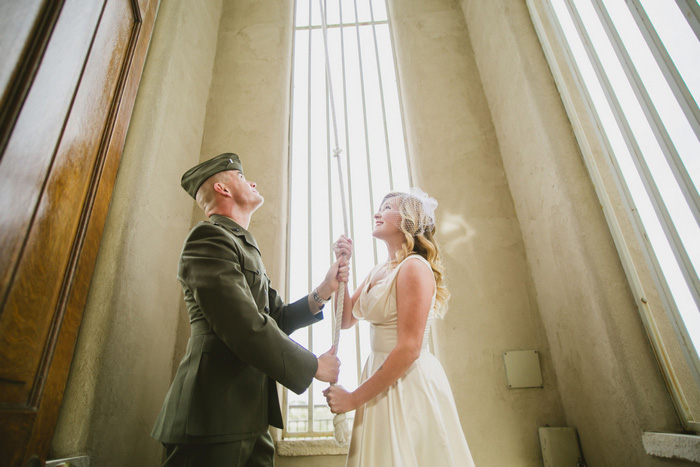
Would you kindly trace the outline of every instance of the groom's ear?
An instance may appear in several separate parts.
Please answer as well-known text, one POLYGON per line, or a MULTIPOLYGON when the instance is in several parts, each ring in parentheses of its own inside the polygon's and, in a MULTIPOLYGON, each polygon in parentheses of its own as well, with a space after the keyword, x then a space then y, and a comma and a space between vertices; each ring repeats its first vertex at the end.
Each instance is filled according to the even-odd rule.
POLYGON ((220 182, 216 182, 213 186, 214 191, 226 197, 230 197, 231 193, 228 187, 224 184, 220 182))

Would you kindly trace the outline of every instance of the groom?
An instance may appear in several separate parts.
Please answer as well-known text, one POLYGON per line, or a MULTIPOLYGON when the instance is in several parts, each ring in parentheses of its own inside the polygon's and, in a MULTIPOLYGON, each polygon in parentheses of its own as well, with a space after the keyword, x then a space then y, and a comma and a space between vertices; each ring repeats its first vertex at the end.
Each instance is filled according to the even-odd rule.
POLYGON ((268 429, 270 425, 283 428, 275 380, 298 394, 306 390, 314 377, 323 382, 336 382, 339 371, 339 362, 333 349, 318 357, 287 337, 292 331, 322 319, 321 309, 340 281, 347 281, 348 267, 340 261, 334 264, 319 287, 311 295, 286 305, 270 285, 257 243, 248 228, 252 214, 264 201, 254 183, 245 179, 241 162, 236 154, 226 152, 195 166, 183 175, 181 185, 195 200, 209 218, 192 229, 185 241, 179 262, 177 276, 182 286, 191 324, 191 335, 185 352, 151 435, 166 447, 165 466, 202 466, 273 465, 274 447, 268 429))

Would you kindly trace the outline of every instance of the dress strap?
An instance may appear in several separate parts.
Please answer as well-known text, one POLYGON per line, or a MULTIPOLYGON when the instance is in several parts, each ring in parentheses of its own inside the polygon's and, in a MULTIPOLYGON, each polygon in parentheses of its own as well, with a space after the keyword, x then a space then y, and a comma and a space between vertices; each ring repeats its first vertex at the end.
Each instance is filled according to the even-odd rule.
POLYGON ((437 285, 434 274, 432 272, 432 268, 428 260, 421 256, 417 254, 413 254, 404 259, 391 273, 395 276, 390 280, 395 281, 398 274, 397 273, 398 269, 405 263, 413 258, 416 258, 427 266, 431 272, 431 277, 433 278, 433 282, 435 289, 433 293, 432 301, 431 305, 431 309, 434 308, 436 301, 437 285))
POLYGON ((423 262, 430 270, 432 274, 432 268, 428 260, 421 256, 417 254, 414 254, 407 257, 398 265, 397 266, 393 272, 394 272, 400 268, 403 264, 410 260, 414 258, 419 260, 423 262))

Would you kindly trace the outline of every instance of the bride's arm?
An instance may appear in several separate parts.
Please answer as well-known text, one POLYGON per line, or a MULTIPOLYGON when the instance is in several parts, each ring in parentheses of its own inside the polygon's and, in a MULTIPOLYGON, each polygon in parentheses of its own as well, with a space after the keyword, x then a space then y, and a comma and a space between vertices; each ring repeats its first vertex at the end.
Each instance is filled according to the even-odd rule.
POLYGON ((397 344, 377 371, 367 380, 354 391, 350 393, 339 386, 334 386, 324 391, 329 405, 333 413, 342 413, 350 411, 367 402, 385 390, 402 376, 420 355, 423 337, 434 290, 434 281, 432 273, 421 261, 407 261, 398 273, 397 282, 398 339, 397 344))

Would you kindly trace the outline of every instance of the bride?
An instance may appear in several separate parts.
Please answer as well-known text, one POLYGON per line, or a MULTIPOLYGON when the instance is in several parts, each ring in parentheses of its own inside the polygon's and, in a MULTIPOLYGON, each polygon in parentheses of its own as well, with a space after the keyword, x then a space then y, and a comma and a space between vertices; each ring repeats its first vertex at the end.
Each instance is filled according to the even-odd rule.
MULTIPOLYGON (((373 269, 351 297, 347 291, 344 304, 342 328, 347 330, 363 318, 370 323, 371 353, 364 368, 360 386, 352 393, 337 385, 324 390, 324 394, 332 413, 343 413, 357 409, 346 466, 474 466, 459 420, 453 396, 441 364, 428 350, 428 336, 432 320, 444 314, 449 293, 444 285, 443 269, 434 237, 436 200, 415 187, 410 193, 389 193, 384 198, 375 218, 374 237, 385 242, 388 250, 388 260, 373 269)), ((333 245, 337 256, 352 247, 352 240, 342 237, 333 245)))

